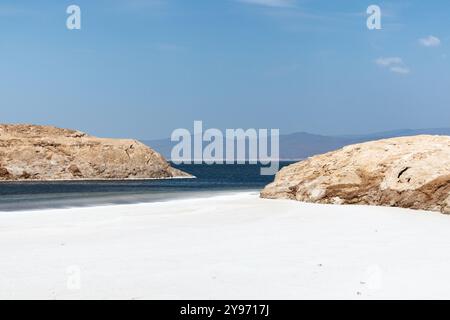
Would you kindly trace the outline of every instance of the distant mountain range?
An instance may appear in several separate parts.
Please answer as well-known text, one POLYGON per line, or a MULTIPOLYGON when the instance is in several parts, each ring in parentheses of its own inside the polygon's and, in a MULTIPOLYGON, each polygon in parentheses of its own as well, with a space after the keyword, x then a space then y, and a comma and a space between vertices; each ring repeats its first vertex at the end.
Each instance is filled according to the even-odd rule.
MULTIPOLYGON (((304 159, 311 156, 335 150, 343 147, 347 145, 375 140, 405 136, 411 136, 424 134, 435 135, 450 135, 450 128, 433 128, 429 129, 406 129, 381 132, 363 135, 351 135, 329 136, 313 134, 302 132, 280 135, 280 160, 297 160, 304 159)), ((159 140, 146 140, 141 142, 146 144, 163 155, 166 159, 171 159, 171 151, 176 142, 173 142, 169 139, 161 139, 159 140)))

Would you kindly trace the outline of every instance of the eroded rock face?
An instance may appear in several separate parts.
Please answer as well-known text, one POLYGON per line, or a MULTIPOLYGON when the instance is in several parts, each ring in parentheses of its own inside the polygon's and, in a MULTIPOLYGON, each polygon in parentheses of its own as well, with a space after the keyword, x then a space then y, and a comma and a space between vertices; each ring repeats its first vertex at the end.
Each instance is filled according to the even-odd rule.
POLYGON ((450 136, 415 136, 382 140, 348 146, 336 151, 312 157, 284 168, 277 174, 275 181, 267 186, 261 193, 262 198, 281 198, 309 202, 332 204, 356 204, 389 206, 438 211, 445 213, 450 213, 450 136))
POLYGON ((137 179, 183 177, 190 177, 190 175, 171 167, 161 155, 143 144, 135 140, 117 139, 105 139, 93 137, 81 132, 77 131, 46 126, 22 125, 0 125, 0 181, 11 180, 72 180, 137 179))

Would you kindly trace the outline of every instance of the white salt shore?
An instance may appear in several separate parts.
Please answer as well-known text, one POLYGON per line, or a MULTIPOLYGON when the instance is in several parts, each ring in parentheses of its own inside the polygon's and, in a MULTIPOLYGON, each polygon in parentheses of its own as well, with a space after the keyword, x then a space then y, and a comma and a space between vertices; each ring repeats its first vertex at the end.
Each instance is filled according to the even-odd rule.
POLYGON ((450 217, 442 214, 389 208, 354 206, 333 206, 306 204, 292 201, 259 199, 258 194, 245 192, 202 199, 177 200, 159 203, 8 213, 0 213, 0 299, 237 299, 377 299, 414 298, 437 299, 450 298, 450 217))

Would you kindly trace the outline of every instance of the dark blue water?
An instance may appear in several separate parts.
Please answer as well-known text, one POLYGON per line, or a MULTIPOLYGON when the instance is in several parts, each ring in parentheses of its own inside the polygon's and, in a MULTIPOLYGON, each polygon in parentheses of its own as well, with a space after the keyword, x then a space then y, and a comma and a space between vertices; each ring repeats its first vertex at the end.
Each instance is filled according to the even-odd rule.
MULTIPOLYGON (((75 207, 111 204, 120 204, 163 201, 180 198, 187 198, 193 196, 202 196, 206 197, 232 191, 259 191, 267 184, 273 181, 274 176, 260 176, 260 165, 247 165, 182 165, 174 166, 197 177, 196 179, 176 179, 166 180, 89 182, 34 182, 0 183, 0 211, 7 211, 30 210, 48 208, 75 207)), ((286 166, 290 162, 282 162, 279 167, 286 166)))

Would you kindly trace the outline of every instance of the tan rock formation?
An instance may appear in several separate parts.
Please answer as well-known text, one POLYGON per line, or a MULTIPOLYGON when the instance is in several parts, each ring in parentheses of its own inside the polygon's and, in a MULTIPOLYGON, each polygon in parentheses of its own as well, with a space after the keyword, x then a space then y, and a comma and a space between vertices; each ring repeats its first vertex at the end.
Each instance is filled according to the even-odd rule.
POLYGON ((120 179, 144 179, 182 177, 190 177, 190 175, 171 167, 161 155, 143 144, 135 140, 117 139, 105 139, 93 137, 81 132, 77 131, 46 126, 24 125, 0 125, 0 181, 11 180, 97 180, 120 179))
POLYGON ((312 157, 304 161, 283 168, 277 175, 274 182, 268 185, 261 193, 262 198, 281 198, 309 202, 332 204, 356 204, 389 206, 438 211, 445 213, 450 213, 450 136, 414 136, 381 140, 348 146, 336 151, 312 157))

